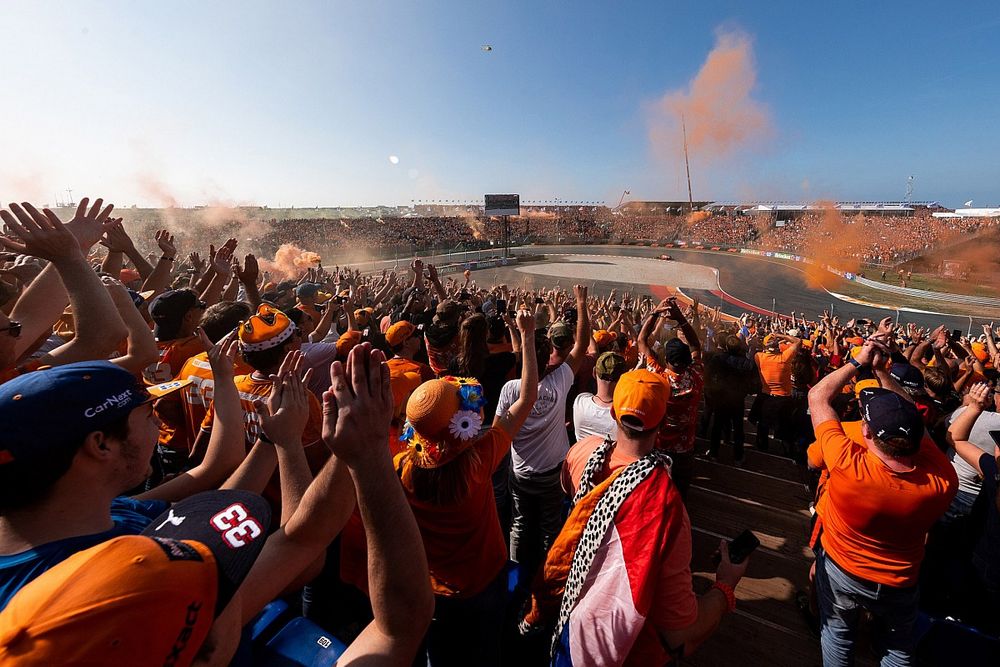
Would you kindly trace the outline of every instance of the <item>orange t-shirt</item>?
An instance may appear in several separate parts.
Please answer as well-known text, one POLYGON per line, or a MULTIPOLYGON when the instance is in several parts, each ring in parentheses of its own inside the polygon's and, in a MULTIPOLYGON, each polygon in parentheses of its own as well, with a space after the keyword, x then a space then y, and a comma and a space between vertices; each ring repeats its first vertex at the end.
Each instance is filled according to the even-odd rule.
POLYGON ((157 341, 157 347, 160 355, 157 362, 147 367, 143 372, 143 380, 150 385, 168 382, 174 379, 189 358, 205 351, 197 335, 185 338, 170 340, 165 342, 157 341))
POLYGON ((791 396, 792 390, 792 382, 791 378, 792 370, 791 361, 795 354, 794 346, 788 346, 779 353, 759 352, 755 355, 756 362, 764 393, 774 396, 791 396))
POLYGON ((896 587, 908 587, 916 584, 928 530, 947 509, 957 490, 957 474, 948 459, 926 435, 913 459, 913 471, 893 472, 861 442, 848 435, 840 421, 830 420, 819 425, 815 431, 817 440, 808 453, 810 465, 827 468, 829 476, 817 510, 822 522, 821 542, 828 555, 844 570, 865 580, 896 587))
MULTIPOLYGON (((188 359, 177 375, 178 380, 192 380, 191 384, 174 393, 167 395, 157 403, 157 409, 179 410, 181 414, 180 422, 172 430, 172 436, 168 445, 172 449, 190 451, 199 432, 214 394, 214 385, 213 374, 207 356, 207 352, 203 352, 188 359), (175 404, 168 408, 167 404, 175 404)), ((235 375, 250 374, 253 370, 238 356, 234 366, 235 375)), ((161 432, 161 444, 167 445, 163 437, 161 432)))
MULTIPOLYGON (((270 380, 257 379, 251 374, 237 376, 234 380, 244 413, 245 422, 246 450, 250 451, 256 442, 261 432, 259 416, 253 404, 255 400, 265 401, 271 390, 272 384, 270 380)), ((322 409, 318 400, 311 392, 306 392, 309 405, 309 418, 303 433, 302 440, 309 466, 313 474, 317 474, 330 455, 329 450, 322 441, 322 409)), ((273 508, 280 507, 280 487, 277 470, 268 483, 262 495, 271 503, 273 508)), ((210 432, 214 418, 214 402, 209 405, 200 428, 210 432)))
MULTIPOLYGON (((688 514, 682 505, 681 512, 683 519, 676 540, 664 557, 660 567, 660 577, 647 622, 660 630, 679 630, 692 625, 697 619, 698 608, 697 599, 693 589, 690 565, 692 554, 692 533, 688 514)), ((588 436, 571 447, 568 453, 562 475, 563 488, 573 497, 588 459, 605 439, 599 436, 588 436)), ((614 447, 604 469, 594 477, 599 484, 614 472, 637 460, 614 447)), ((676 495, 677 502, 681 502, 680 496, 676 495)))
MULTIPOLYGON (((492 473, 510 450, 511 439, 502 428, 494 427, 483 433, 474 445, 481 462, 470 481, 470 493, 456 505, 437 505, 418 500, 404 484, 404 490, 420 530, 427 556, 432 586, 435 594, 462 598, 474 595, 484 590, 499 575, 507 560, 507 549, 499 522, 492 486, 492 473)), ((356 512, 343 531, 341 569, 341 578, 367 592, 366 550, 363 526, 356 512)), ((394 464, 400 475, 409 464, 405 452, 396 456, 394 464)))

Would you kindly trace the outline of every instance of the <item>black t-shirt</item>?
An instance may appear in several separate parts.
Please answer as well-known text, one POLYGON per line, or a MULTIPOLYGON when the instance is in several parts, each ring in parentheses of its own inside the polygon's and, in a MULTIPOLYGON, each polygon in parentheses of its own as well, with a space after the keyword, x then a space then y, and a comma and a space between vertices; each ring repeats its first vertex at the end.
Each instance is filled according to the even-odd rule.
POLYGON ((1000 591, 1000 511, 997 506, 997 495, 1000 484, 1000 474, 995 457, 991 454, 983 453, 978 461, 983 474, 983 481, 978 501, 986 504, 985 512, 986 516, 983 531, 975 548, 973 561, 988 589, 992 592, 1000 591))
MULTIPOLYGON (((481 377, 476 377, 482 386, 486 403, 484 407, 484 420, 491 424, 499 401, 501 389, 507 380, 511 379, 511 373, 517 365, 517 356, 512 352, 501 352, 488 355, 485 361, 485 369, 481 377)), ((448 366, 448 374, 461 375, 458 365, 458 360, 454 359, 448 366)))

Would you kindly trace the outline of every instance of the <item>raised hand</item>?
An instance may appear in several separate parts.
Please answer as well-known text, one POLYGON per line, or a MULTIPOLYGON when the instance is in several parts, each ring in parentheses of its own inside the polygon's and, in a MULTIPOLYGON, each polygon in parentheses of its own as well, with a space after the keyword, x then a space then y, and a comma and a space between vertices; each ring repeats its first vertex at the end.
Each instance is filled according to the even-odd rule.
POLYGON ((992 408, 994 403, 992 395, 993 389, 986 383, 979 382, 972 386, 968 393, 968 395, 972 402, 983 410, 988 410, 992 408))
POLYGON ((103 200, 98 198, 88 212, 89 198, 83 198, 80 202, 74 217, 65 225, 77 240, 82 250, 86 252, 101 239, 114 223, 108 219, 114 207, 111 203, 102 209, 103 200))
POLYGON ((256 257, 252 254, 245 255, 242 267, 237 264, 234 265, 237 277, 244 285, 255 285, 259 276, 259 266, 256 257))
POLYGON ((587 298, 588 294, 588 289, 585 285, 577 284, 573 288, 574 296, 578 304, 582 303, 586 303, 587 298))
POLYGON ((388 436, 393 403, 389 380, 389 372, 383 352, 373 349, 368 342, 353 347, 346 364, 336 361, 331 365, 331 389, 323 394, 323 422, 322 437, 324 442, 336 456, 352 467, 364 462, 366 458, 384 457, 386 464, 389 459, 387 450, 383 447, 373 447, 371 442, 384 443, 388 436))
POLYGON ((216 253, 212 260, 211 265, 217 274, 225 278, 231 277, 233 269, 232 264, 233 250, 235 249, 227 244, 222 246, 216 253))
POLYGON ((200 256, 199 252, 195 251, 188 254, 188 261, 194 269, 199 275, 203 273, 206 263, 200 256))
POLYGON ((56 263, 83 257, 83 253, 80 245, 68 227, 61 222, 48 208, 41 212, 28 203, 23 203, 21 207, 16 204, 10 204, 11 212, 0 211, 0 217, 17 240, 6 237, 0 237, 0 244, 12 251, 52 261, 56 263))
POLYGON ((886 317, 879 321, 877 328, 877 333, 882 334, 890 335, 893 333, 894 329, 893 321, 891 317, 886 317))
MULTIPOLYGON (((534 335, 535 325, 535 319, 533 314, 527 310, 519 310, 516 314, 516 324, 523 337, 529 337, 534 335)), ((508 316, 505 315, 506 320, 508 316)))
POLYGON ((172 259, 176 257, 177 251, 174 242, 174 236, 164 229, 156 232, 154 238, 164 257, 168 259, 172 259))
POLYGON ((309 406, 306 385, 311 378, 312 369, 302 373, 303 356, 301 351, 294 351, 287 354, 277 375, 273 377, 272 390, 266 401, 256 401, 254 405, 260 419, 263 433, 277 445, 296 445, 301 443, 301 438, 309 418, 309 406))
POLYGON ((122 225, 122 218, 109 218, 107 222, 109 225, 105 234, 104 238, 100 240, 100 244, 107 248, 111 252, 127 253, 134 250, 134 243, 122 225))

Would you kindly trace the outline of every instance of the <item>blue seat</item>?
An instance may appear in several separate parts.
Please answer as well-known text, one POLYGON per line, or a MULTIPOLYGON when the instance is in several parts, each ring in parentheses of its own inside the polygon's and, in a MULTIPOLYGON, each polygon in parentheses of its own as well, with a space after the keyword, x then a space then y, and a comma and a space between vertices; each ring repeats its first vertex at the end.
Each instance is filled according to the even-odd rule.
POLYGON ((275 600, 267 605, 248 625, 250 626, 250 640, 256 642, 260 640, 265 640, 279 628, 278 621, 282 620, 288 611, 288 604, 282 600, 275 600))
POLYGON ((313 622, 303 617, 296 617, 275 634, 266 644, 255 652, 255 664, 261 667, 320 667, 333 665, 346 649, 345 645, 313 622))

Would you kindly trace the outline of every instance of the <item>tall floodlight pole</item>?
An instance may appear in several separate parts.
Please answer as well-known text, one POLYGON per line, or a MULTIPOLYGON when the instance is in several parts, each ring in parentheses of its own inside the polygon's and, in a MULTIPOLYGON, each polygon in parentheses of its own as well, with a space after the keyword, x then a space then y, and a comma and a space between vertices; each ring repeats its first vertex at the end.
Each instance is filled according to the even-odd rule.
POLYGON ((693 213, 693 199, 689 164, 688 147, 686 137, 686 127, 684 115, 681 115, 682 124, 683 142, 688 189, 689 193, 689 210, 693 213))
POLYGON ((913 192, 914 176, 910 175, 907 180, 906 193, 906 203, 910 205, 911 201, 913 192))
POLYGON ((621 206, 625 196, 630 195, 630 190, 626 189, 627 190, 624 190, 616 207, 615 206, 616 210, 621 208, 621 206))

